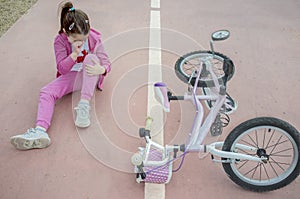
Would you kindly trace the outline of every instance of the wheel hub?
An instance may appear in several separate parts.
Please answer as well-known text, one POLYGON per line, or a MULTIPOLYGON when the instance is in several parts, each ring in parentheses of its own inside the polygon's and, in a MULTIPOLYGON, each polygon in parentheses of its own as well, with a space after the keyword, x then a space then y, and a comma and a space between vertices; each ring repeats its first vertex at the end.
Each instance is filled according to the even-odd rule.
POLYGON ((265 162, 266 164, 269 159, 269 155, 267 154, 265 149, 261 148, 259 149, 258 149, 256 154, 261 158, 266 158, 266 160, 263 160, 264 164, 265 162))

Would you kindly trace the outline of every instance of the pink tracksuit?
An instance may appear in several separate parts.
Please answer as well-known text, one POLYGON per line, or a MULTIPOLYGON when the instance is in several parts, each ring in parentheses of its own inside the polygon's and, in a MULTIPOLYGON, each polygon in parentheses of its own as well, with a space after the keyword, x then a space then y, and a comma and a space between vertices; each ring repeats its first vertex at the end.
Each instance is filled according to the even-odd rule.
POLYGON ((66 34, 62 33, 56 36, 54 43, 54 47, 56 59, 57 67, 57 78, 51 82, 41 89, 40 93, 40 97, 38 109, 37 120, 36 125, 43 127, 47 130, 51 123, 53 113, 56 100, 60 99, 61 97, 74 91, 81 90, 81 98, 84 99, 90 100, 94 93, 96 85, 102 91, 102 87, 104 78, 111 70, 109 58, 105 52, 100 38, 101 34, 91 28, 88 40, 90 52, 85 58, 83 62, 83 69, 79 72, 75 71, 71 71, 72 67, 76 63, 71 57, 72 49, 71 45, 68 41, 66 34), (93 58, 99 61, 101 66, 106 67, 106 73, 102 75, 97 76, 88 76, 84 68, 86 64, 94 65, 93 58))

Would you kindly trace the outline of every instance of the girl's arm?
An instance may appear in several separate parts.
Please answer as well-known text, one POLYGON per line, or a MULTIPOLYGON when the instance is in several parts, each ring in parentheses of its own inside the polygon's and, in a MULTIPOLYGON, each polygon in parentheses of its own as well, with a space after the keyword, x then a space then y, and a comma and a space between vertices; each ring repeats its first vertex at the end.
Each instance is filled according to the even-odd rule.
POLYGON ((57 69, 59 73, 63 75, 69 72, 75 63, 75 60, 74 60, 71 55, 73 54, 68 55, 67 50, 67 48, 62 40, 58 35, 55 39, 54 46, 55 53, 56 59, 57 69))
POLYGON ((105 51, 101 41, 100 38, 94 50, 94 54, 98 57, 100 61, 100 65, 104 67, 106 70, 104 74, 101 74, 105 76, 105 75, 111 71, 111 63, 108 56, 105 51))

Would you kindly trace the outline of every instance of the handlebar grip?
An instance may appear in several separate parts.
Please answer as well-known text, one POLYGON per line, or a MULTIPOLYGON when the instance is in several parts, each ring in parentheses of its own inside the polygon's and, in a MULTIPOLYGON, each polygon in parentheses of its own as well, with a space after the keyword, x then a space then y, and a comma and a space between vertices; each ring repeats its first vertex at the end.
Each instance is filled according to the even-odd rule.
POLYGON ((142 138, 148 136, 150 138, 151 138, 150 134, 150 130, 146 130, 145 128, 140 128, 139 131, 139 136, 142 138))
POLYGON ((151 129, 151 125, 153 121, 153 120, 149 115, 146 119, 146 124, 145 129, 150 131, 151 129))

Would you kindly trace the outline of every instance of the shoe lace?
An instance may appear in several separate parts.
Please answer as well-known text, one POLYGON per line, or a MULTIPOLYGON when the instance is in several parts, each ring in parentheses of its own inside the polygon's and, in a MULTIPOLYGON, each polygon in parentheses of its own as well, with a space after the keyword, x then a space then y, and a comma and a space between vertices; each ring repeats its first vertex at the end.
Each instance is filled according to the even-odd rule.
POLYGON ((36 131, 34 128, 31 128, 29 129, 25 132, 25 135, 29 136, 37 132, 36 131))
POLYGON ((90 106, 87 104, 79 103, 77 107, 74 108, 80 116, 85 117, 87 117, 89 114, 90 106))

